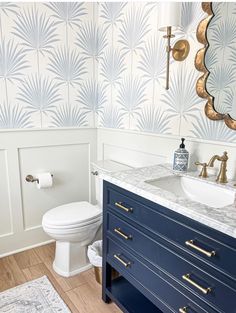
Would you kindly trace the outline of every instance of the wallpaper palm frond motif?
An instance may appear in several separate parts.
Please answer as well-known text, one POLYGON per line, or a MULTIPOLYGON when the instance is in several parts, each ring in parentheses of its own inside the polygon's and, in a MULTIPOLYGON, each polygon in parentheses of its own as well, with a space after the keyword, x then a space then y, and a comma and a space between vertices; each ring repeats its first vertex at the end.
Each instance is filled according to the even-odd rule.
POLYGON ((143 82, 140 77, 125 76, 119 87, 117 101, 122 107, 122 110, 132 115, 136 113, 140 108, 142 104, 146 101, 145 86, 145 82, 143 82))
POLYGON ((218 123, 213 123, 215 122, 211 120, 204 116, 200 116, 198 120, 193 123, 193 128, 192 132, 195 137, 201 138, 203 139, 215 141, 236 142, 236 133, 231 131, 229 128, 225 127, 225 125, 223 121, 219 121, 218 123))
POLYGON ((124 53, 117 49, 108 48, 105 52, 101 60, 100 71, 100 75, 104 77, 105 82, 106 82, 110 84, 114 84, 119 83, 122 74, 125 70, 126 66, 125 65, 125 58, 124 53))
POLYGON ((0 105, 0 128, 8 129, 17 128, 28 128, 33 126, 33 125, 30 120, 31 116, 30 112, 26 111, 23 107, 18 104, 13 106, 5 103, 4 105, 4 103, 0 105))
POLYGON ((8 16, 9 13, 15 13, 13 14, 17 13, 19 7, 18 6, 16 3, 8 2, 0 2, 0 13, 2 12, 6 15, 8 16))
POLYGON ((82 111, 80 107, 75 106, 71 108, 67 105, 64 105, 57 107, 56 111, 53 112, 52 119, 52 127, 83 127, 87 126, 86 113, 82 111))
POLYGON ((82 79, 84 74, 87 73, 84 57, 78 55, 77 51, 75 50, 69 50, 64 47, 65 48, 60 48, 54 51, 54 53, 49 56, 49 61, 48 70, 52 72, 55 76, 56 79, 62 82, 71 84, 73 86, 74 83, 78 83, 82 79))
POLYGON ((216 26, 215 24, 213 29, 209 28, 208 33, 209 34, 211 34, 209 40, 213 40, 215 49, 223 49, 227 47, 231 47, 232 49, 235 44, 236 38, 236 22, 235 18, 230 17, 226 20, 222 20, 222 18, 216 26))
POLYGON ((53 14, 52 16, 59 22, 57 23, 64 23, 65 25, 69 25, 72 28, 76 26, 78 27, 80 24, 82 19, 80 18, 87 13, 83 2, 51 2, 49 3, 45 3, 46 6, 52 10, 53 14))
POLYGON ((161 82, 161 80, 165 77, 166 71, 166 57, 165 52, 166 48, 166 44, 164 40, 163 39, 156 36, 147 41, 147 42, 143 48, 140 49, 142 49, 142 53, 139 64, 138 68, 143 72, 145 78, 149 81, 161 82))
POLYGON ((3 39, 0 43, 0 78, 11 81, 12 82, 15 80, 21 80, 21 79, 24 74, 24 70, 29 66, 26 58, 26 54, 24 49, 23 48, 19 48, 19 45, 12 40, 6 41, 6 39, 3 39))
POLYGON ((79 94, 77 100, 81 106, 81 104, 82 104, 85 111, 89 112, 93 112, 98 114, 101 111, 106 100, 105 91, 104 92, 104 87, 99 84, 95 81, 91 79, 86 81, 80 86, 79 94))
POLYGON ((199 23, 205 16, 206 18, 206 14, 201 8, 201 2, 182 2, 181 15, 181 30, 183 33, 188 35, 194 37, 195 35, 196 30, 199 23))
POLYGON ((140 6, 137 10, 135 6, 131 6, 129 10, 126 14, 123 21, 120 29, 120 33, 118 42, 122 45, 122 49, 123 49, 128 52, 133 52, 141 48, 145 41, 144 39, 150 30, 149 19, 149 15, 145 13, 145 8, 141 8, 140 6))
POLYGON ((160 107, 156 107, 153 111, 153 106, 147 106, 149 107, 144 107, 144 108, 141 114, 139 114, 138 121, 138 127, 140 131, 153 133, 162 134, 169 134, 170 130, 169 124, 171 119, 171 115, 166 114, 160 107))
POLYGON ((40 123, 42 126, 43 120, 43 114, 47 114, 49 112, 53 112, 56 103, 61 100, 59 92, 58 84, 55 83, 47 77, 40 77, 32 75, 25 79, 19 87, 19 93, 17 97, 18 100, 26 104, 26 108, 32 113, 38 112, 40 116, 40 123))
POLYGON ((210 73, 207 82, 207 90, 213 95, 218 95, 221 91, 226 90, 228 89, 226 88, 230 88, 231 84, 235 82, 236 79, 235 74, 233 67, 229 64, 225 64, 224 63, 214 67, 210 73))
MULTIPOLYGON (((171 61, 170 72, 170 90, 165 90, 166 66, 166 41, 163 37, 164 33, 158 30, 159 2, 119 2, 16 2, 0 2, 0 128, 95 127, 117 128, 139 132, 195 137, 207 140, 235 141, 235 132, 226 128, 223 123, 210 121, 205 117, 204 108, 205 101, 197 96, 195 86, 199 73, 194 67, 194 57, 200 46, 196 38, 196 27, 205 14, 202 10, 200 2, 183 2, 181 6, 181 26, 171 44, 180 38, 187 38, 190 43, 190 54, 184 62, 171 61)), ((207 51, 206 62, 211 70, 206 87, 220 96, 215 105, 218 109, 233 112, 236 72, 235 60, 236 30, 236 5, 227 3, 213 3, 214 17, 209 26, 208 40, 212 43, 207 51), (227 11, 233 13, 226 18, 227 11), (228 62, 222 62, 223 57, 228 62)))
POLYGON ((13 27, 13 34, 18 37, 21 41, 21 45, 25 47, 27 52, 27 50, 31 51, 32 50, 37 51, 43 54, 49 51, 54 48, 54 44, 58 41, 56 30, 56 22, 49 17, 44 13, 40 13, 37 9, 34 8, 26 10, 24 9, 18 13, 18 15, 15 19, 15 24, 13 27))
POLYGON ((183 116, 185 118, 190 117, 194 117, 196 112, 198 112, 198 105, 200 105, 202 101, 195 92, 191 92, 195 88, 197 77, 198 79, 198 74, 194 71, 189 72, 186 76, 187 68, 183 65, 179 72, 176 72, 171 78, 171 87, 169 91, 163 95, 162 101, 167 105, 167 111, 174 114, 183 116))
POLYGON ((96 23, 92 22, 87 22, 81 27, 79 33, 78 31, 77 36, 76 45, 81 48, 85 56, 88 57, 93 58, 97 60, 102 56, 103 51, 107 44, 106 33, 106 29, 105 27, 97 26, 96 23))
POLYGON ((123 16, 123 9, 126 5, 128 3, 122 2, 104 2, 106 3, 101 3, 101 13, 100 17, 105 19, 105 24, 114 25, 116 26, 117 23, 122 21, 121 17, 123 16))
POLYGON ((122 128, 123 126, 123 120, 124 112, 121 112, 118 107, 113 107, 109 105, 105 107, 101 114, 100 125, 101 127, 110 128, 122 128))

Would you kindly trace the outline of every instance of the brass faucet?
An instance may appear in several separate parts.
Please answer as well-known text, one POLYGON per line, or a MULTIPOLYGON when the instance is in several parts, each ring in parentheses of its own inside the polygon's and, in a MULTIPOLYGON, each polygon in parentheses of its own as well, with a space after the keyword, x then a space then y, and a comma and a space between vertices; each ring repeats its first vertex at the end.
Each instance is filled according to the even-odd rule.
POLYGON ((214 165, 215 160, 217 160, 221 162, 220 170, 218 175, 217 176, 216 182, 223 183, 223 184, 228 182, 226 173, 227 171, 227 166, 228 156, 226 151, 225 151, 222 156, 216 155, 213 156, 210 160, 207 166, 209 167, 213 167, 214 165))

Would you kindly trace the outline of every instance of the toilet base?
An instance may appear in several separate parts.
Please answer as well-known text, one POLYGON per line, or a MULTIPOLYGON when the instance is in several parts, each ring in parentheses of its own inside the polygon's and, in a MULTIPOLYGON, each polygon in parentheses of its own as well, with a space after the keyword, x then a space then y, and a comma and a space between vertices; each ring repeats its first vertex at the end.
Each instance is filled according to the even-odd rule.
POLYGON ((58 274, 61 276, 66 277, 70 277, 80 273, 84 271, 88 270, 92 268, 92 265, 91 264, 87 264, 87 265, 76 270, 69 272, 65 272, 63 271, 55 265, 55 260, 53 263, 53 270, 58 274))
POLYGON ((87 246, 83 246, 82 247, 80 243, 72 242, 66 242, 56 241, 56 245, 55 258, 53 263, 53 267, 54 271, 60 275, 65 277, 69 277, 90 269, 92 266, 89 262, 88 258, 87 257, 87 246))

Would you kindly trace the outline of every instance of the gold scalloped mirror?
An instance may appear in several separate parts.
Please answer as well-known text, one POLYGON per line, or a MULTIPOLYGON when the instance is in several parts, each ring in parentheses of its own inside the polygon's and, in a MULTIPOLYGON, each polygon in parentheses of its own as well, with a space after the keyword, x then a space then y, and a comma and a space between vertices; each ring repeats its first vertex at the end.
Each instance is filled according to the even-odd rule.
POLYGON ((200 22, 197 29, 197 38, 200 43, 204 45, 196 54, 195 62, 195 66, 202 74, 197 81, 196 88, 197 94, 202 98, 207 100, 205 108, 205 112, 208 118, 212 120, 224 120, 227 126, 232 129, 236 130, 236 68, 235 64, 236 56, 236 7, 235 3, 225 2, 215 3, 209 2, 202 2, 202 9, 208 16, 200 22))

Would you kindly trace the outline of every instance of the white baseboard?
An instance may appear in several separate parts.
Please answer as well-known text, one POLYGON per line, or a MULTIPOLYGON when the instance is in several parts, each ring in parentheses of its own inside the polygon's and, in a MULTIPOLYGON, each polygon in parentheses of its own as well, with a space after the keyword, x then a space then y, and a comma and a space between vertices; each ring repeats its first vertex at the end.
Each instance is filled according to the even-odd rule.
POLYGON ((52 239, 50 240, 36 244, 29 246, 19 249, 5 253, 6 254, 1 254, 0 257, 1 258, 5 257, 18 253, 34 248, 45 245, 56 241, 52 239))

